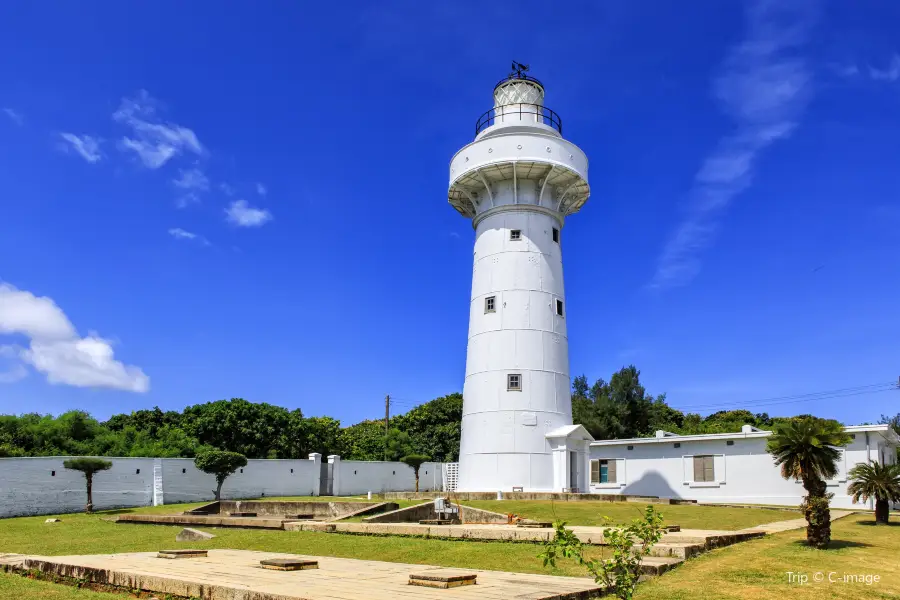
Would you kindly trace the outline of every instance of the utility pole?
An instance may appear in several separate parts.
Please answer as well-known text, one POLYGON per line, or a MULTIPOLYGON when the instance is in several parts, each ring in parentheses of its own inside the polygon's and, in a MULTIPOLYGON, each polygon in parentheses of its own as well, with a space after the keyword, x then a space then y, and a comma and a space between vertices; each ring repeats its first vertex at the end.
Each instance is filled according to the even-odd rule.
POLYGON ((389 431, 390 397, 389 393, 385 398, 385 445, 384 454, 385 460, 388 460, 388 435, 389 431))

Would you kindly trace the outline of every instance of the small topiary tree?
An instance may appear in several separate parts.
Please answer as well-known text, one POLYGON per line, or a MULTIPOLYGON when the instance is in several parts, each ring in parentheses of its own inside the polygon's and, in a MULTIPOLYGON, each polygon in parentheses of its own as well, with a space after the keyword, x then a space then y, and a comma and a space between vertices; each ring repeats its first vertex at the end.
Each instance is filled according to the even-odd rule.
POLYGON ((415 491, 419 493, 419 474, 421 465, 430 460, 429 456, 421 454, 408 454, 399 460, 413 468, 415 477, 415 491))
POLYGON ((112 462, 100 458, 90 457, 81 457, 65 460, 63 464, 66 469, 74 470, 82 472, 85 476, 86 482, 87 503, 84 512, 91 513, 93 509, 92 494, 92 487, 93 477, 96 472, 107 470, 112 467, 112 462))
POLYGON ((556 559, 560 557, 574 559, 576 563, 585 567, 596 582, 622 600, 631 600, 640 577, 643 557, 649 555, 652 548, 660 539, 663 533, 663 517, 648 504, 642 518, 633 519, 631 523, 622 527, 611 527, 603 530, 604 547, 612 549, 612 556, 587 559, 584 555, 584 546, 573 531, 566 529, 565 522, 557 521, 554 525, 556 532, 555 538, 544 543, 544 551, 537 557, 543 559, 544 566, 556 566, 556 559))
POLYGON ((204 472, 215 476, 217 484, 217 488, 213 490, 216 502, 220 500, 221 490, 223 484, 226 479, 238 469, 247 465, 247 459, 244 455, 234 452, 218 450, 209 450, 198 454, 194 461, 197 468, 204 472))

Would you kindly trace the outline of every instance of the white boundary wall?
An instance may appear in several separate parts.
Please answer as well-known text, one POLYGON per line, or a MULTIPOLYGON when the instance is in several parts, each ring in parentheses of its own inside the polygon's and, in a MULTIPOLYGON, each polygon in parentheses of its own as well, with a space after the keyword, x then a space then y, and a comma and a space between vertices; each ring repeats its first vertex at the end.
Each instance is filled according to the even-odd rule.
MULTIPOLYGON (((603 440, 590 444, 590 460, 616 460, 616 481, 612 483, 590 483, 590 493, 609 494, 642 495, 695 500, 701 503, 735 503, 783 505, 799 505, 805 493, 801 483, 783 478, 771 455, 766 452, 767 432, 746 427, 741 433, 679 436, 658 432, 657 437, 626 440, 603 440), (714 482, 697 482, 693 470, 693 457, 698 455, 713 456, 714 482)), ((846 427, 846 431, 855 437, 853 441, 840 451, 837 477, 827 482, 827 491, 834 494, 830 506, 840 508, 872 508, 871 503, 854 505, 847 491, 849 470, 857 464, 873 461, 891 464, 896 460, 897 437, 886 425, 846 427)))
MULTIPOLYGON (((415 479, 414 470, 405 463, 373 461, 343 461, 337 456, 329 456, 328 460, 333 466, 333 494, 337 496, 364 494, 368 492, 378 493, 415 490, 415 479)), ((428 462, 421 465, 419 476, 419 491, 440 491, 443 487, 443 480, 441 463, 428 462)))
MULTIPOLYGON (((104 457, 113 463, 112 469, 95 474, 93 482, 93 498, 95 510, 207 501, 214 499, 215 477, 197 470, 192 459, 116 458, 104 457)), ((82 473, 65 469, 62 464, 68 457, 30 457, 26 458, 0 458, 0 518, 31 515, 56 514, 83 511, 86 502, 85 481, 82 473)), ((249 459, 246 467, 225 480, 222 492, 223 499, 319 495, 322 457, 313 453, 308 460, 283 460, 249 459)), ((416 488, 413 470, 407 465, 397 462, 341 461, 339 456, 334 456, 333 495, 346 495, 395 491, 412 491, 416 488)), ((424 490, 440 490, 443 484, 441 463, 426 463, 420 469, 420 487, 424 490)))

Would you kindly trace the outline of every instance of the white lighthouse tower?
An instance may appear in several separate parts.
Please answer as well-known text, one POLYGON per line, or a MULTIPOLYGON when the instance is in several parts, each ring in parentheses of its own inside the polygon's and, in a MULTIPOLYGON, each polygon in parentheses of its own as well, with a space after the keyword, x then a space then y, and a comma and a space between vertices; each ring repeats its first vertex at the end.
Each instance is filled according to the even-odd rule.
POLYGON ((592 439, 583 427, 572 425, 567 328, 567 309, 563 281, 561 242, 565 217, 578 211, 589 197, 587 157, 578 147, 563 138, 561 118, 544 105, 544 85, 526 74, 527 67, 514 63, 514 73, 494 86, 494 107, 476 122, 475 140, 456 153, 450 163, 449 203, 464 216, 471 219, 476 233, 463 410, 458 491, 587 491, 587 441, 592 439))

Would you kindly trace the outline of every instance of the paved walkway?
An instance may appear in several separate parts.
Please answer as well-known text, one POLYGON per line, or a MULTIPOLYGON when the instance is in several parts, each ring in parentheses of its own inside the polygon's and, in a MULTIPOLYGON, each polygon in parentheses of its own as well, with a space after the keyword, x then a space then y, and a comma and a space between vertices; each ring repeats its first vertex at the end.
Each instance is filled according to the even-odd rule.
POLYGON ((409 598, 420 600, 508 600, 514 598, 526 600, 579 600, 598 597, 601 592, 592 579, 464 569, 449 569, 431 566, 261 552, 229 550, 209 550, 208 557, 171 560, 158 558, 155 553, 135 553, 104 555, 49 557, 30 556, 24 559, 24 566, 47 572, 161 594, 169 594, 212 600, 246 599, 267 600, 398 600, 409 598), (477 574, 476 585, 439 589, 409 586, 410 574, 460 574, 477 574), (260 559, 293 558, 317 560, 320 568, 300 571, 277 571, 260 568, 260 559))
MULTIPOLYGON (((776 533, 798 529, 806 529, 807 523, 804 518, 794 519, 767 523, 740 531, 762 531, 768 534, 776 533)), ((853 511, 848 511, 830 510, 831 522, 853 514, 853 511)))

